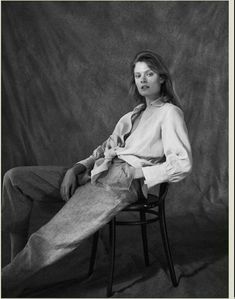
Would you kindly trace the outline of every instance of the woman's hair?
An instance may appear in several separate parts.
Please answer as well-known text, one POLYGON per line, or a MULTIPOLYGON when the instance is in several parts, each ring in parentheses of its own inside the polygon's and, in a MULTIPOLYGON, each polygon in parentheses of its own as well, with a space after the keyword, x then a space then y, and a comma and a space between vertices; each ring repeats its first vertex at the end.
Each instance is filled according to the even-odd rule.
POLYGON ((152 51, 148 50, 145 50, 138 53, 137 53, 135 57, 131 63, 131 72, 132 72, 131 76, 132 76, 130 84, 130 88, 129 92, 130 94, 137 102, 142 103, 146 103, 145 98, 142 96, 140 94, 135 83, 134 70, 135 66, 137 62, 145 62, 151 70, 157 73, 160 77, 164 79, 164 81, 161 85, 160 95, 161 95, 163 103, 164 102, 169 102, 179 107, 181 106, 178 97, 175 92, 172 83, 171 77, 169 72, 167 68, 164 64, 161 57, 156 53, 152 51))

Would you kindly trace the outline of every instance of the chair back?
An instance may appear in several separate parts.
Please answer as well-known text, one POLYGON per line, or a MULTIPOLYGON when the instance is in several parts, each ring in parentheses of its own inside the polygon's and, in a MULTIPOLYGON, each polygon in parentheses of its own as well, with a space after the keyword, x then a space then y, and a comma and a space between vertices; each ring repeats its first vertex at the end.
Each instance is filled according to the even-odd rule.
POLYGON ((163 202, 165 200, 169 187, 169 183, 167 182, 162 183, 160 184, 159 197, 159 203, 163 202))
POLYGON ((139 182, 139 192, 140 192, 137 203, 139 203, 138 202, 143 204, 145 202, 146 204, 155 205, 155 206, 160 204, 163 203, 166 197, 168 191, 169 185, 169 183, 167 182, 161 183, 159 189, 158 194, 155 195, 151 194, 148 195, 148 198, 145 197, 142 191, 141 180, 139 182))

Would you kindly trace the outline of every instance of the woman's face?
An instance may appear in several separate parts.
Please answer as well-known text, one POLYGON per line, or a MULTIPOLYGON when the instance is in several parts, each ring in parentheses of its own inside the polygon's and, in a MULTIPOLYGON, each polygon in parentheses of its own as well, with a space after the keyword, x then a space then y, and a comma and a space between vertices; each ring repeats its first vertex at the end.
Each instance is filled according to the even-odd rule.
POLYGON ((134 73, 135 83, 137 87, 139 93, 147 99, 151 100, 151 101, 156 99, 160 96, 161 84, 163 80, 156 72, 152 71, 148 65, 144 62, 137 62, 134 68, 134 73))

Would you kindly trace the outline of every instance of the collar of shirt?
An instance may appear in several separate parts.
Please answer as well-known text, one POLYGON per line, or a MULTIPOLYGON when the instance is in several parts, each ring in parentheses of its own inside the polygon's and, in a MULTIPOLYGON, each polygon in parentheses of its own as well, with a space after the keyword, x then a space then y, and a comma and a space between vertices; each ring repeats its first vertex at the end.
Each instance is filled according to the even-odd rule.
POLYGON ((161 96, 159 97, 155 100, 151 102, 149 106, 146 106, 146 103, 142 103, 135 107, 133 111, 133 114, 141 112, 143 110, 145 110, 145 108, 152 107, 160 107, 164 105, 166 103, 162 101, 162 97, 161 96))
POLYGON ((162 100, 162 97, 161 96, 156 99, 157 100, 152 101, 148 107, 160 107, 164 105, 165 104, 162 100))

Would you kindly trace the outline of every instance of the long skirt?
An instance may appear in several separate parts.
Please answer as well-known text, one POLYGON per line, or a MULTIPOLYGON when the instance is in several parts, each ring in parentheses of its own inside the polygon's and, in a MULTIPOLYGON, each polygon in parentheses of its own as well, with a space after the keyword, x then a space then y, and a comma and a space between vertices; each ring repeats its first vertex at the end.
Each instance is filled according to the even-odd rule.
MULTIPOLYGON (((139 187, 139 183, 131 178, 128 164, 120 160, 116 160, 111 166, 108 172, 100 177, 96 185, 94 185, 89 182, 77 188, 74 194, 69 200, 50 221, 30 236, 26 245, 22 251, 18 253, 14 259, 2 270, 2 295, 5 297, 17 297, 24 289, 28 287, 27 282, 30 277, 47 266, 57 261, 77 248, 82 240, 88 237, 107 223, 120 211, 131 203, 136 201, 138 197, 139 187)), ((47 166, 34 166, 30 167, 19 167, 9 170, 4 177, 2 203, 2 228, 10 233, 25 234, 28 229, 31 212, 34 201, 47 202, 63 202, 60 193, 60 188, 62 181, 67 169, 63 167, 47 166)))

